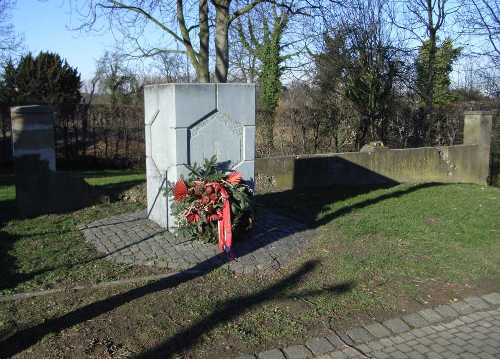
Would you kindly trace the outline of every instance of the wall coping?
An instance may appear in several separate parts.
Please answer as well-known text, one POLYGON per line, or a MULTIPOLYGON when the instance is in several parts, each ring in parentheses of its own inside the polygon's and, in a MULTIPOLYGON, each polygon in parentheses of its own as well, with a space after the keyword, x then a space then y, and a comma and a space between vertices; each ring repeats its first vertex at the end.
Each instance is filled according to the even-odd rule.
POLYGON ((460 148, 475 147, 480 146, 477 144, 456 144, 458 145, 446 146, 427 146, 423 147, 403 148, 386 148, 372 152, 371 154, 367 152, 336 152, 317 154, 295 155, 276 156, 266 157, 259 157, 255 160, 270 160, 277 159, 275 160, 284 159, 301 159, 322 158, 333 157, 343 155, 358 154, 365 153, 368 155, 378 152, 391 151, 408 151, 429 149, 438 150, 449 148, 460 148))
POLYGON ((464 111, 464 116, 469 115, 494 115, 496 111, 490 110, 486 111, 476 110, 471 110, 469 111, 464 111))
POLYGON ((232 83, 218 83, 214 82, 206 83, 186 83, 182 82, 184 83, 169 83, 149 84, 144 86, 144 88, 158 87, 177 86, 250 86, 255 87, 255 83, 244 83, 240 82, 232 83))

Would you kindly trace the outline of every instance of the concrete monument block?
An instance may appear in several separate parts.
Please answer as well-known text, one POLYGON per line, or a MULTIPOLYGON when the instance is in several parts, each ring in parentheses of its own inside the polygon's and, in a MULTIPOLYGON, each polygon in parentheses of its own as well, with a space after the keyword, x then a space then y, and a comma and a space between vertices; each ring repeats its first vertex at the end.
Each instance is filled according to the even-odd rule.
POLYGON ((493 113, 484 111, 466 111, 464 114, 464 139, 463 143, 466 145, 478 145, 477 157, 475 165, 477 166, 480 182, 487 184, 489 179, 490 171, 492 133, 493 113))
POLYGON ((92 195, 90 188, 82 178, 74 177, 69 174, 56 171, 56 161, 54 137, 54 116, 52 110, 46 106, 31 105, 11 108, 13 136, 12 148, 15 165, 16 202, 18 214, 24 217, 30 217, 43 214, 64 212, 80 208, 90 203, 92 195))
POLYGON ((21 106, 11 108, 12 133, 12 146, 13 156, 15 160, 23 156, 32 155, 39 156, 40 160, 48 162, 48 168, 52 171, 56 171, 56 158, 54 144, 54 119, 52 110, 46 106, 33 105, 31 106, 21 106))
POLYGON ((187 165, 199 164, 205 159, 216 155, 219 162, 229 170, 234 169, 240 171, 245 179, 252 185, 254 180, 255 140, 255 86, 250 84, 167 84, 163 85, 150 85, 145 88, 146 161, 147 181, 148 214, 151 219, 163 227, 172 230, 176 227, 170 212, 170 203, 164 192, 168 182, 174 182, 182 175, 188 175, 187 165))

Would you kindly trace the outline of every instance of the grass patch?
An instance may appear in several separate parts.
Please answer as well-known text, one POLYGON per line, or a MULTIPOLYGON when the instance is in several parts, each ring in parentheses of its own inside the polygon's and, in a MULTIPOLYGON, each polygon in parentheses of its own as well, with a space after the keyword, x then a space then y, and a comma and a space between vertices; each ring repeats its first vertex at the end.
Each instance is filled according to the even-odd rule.
MULTIPOLYGON (((220 268, 202 277, 176 283, 170 287, 163 282, 135 286, 86 291, 26 300, 0 305, 0 332, 39 325, 36 331, 45 333, 31 349, 30 355, 42 357, 58 355, 77 356, 83 352, 92 357, 106 356, 111 347, 117 356, 134 356, 143 352, 169 358, 178 355, 206 358, 232 357, 239 352, 248 352, 303 342, 305 338, 325 333, 330 327, 338 328, 373 318, 381 319, 402 312, 500 288, 500 221, 500 189, 473 185, 407 185, 385 188, 344 188, 260 195, 258 205, 274 208, 307 221, 318 231, 306 253, 281 271, 270 275, 235 276, 220 268), (44 327, 47 320, 58 328, 44 327)), ((82 240, 75 228, 78 224, 134 208, 131 204, 117 203, 89 208, 70 215, 42 217, 24 221, 9 221, 2 231, 16 237, 9 253, 22 273, 32 273, 51 265, 63 265, 63 269, 40 274, 18 285, 16 289, 56 283, 60 285, 82 280, 135 275, 130 267, 125 268, 98 261, 68 269, 65 265, 93 256, 93 249, 82 247, 82 240), (58 231, 55 237, 47 232, 58 231)))
POLYGON ((325 190, 264 195, 263 202, 267 205, 276 206, 290 215, 308 220, 311 225, 319 229, 316 244, 335 258, 325 259, 325 263, 342 262, 334 268, 336 272, 352 268, 350 275, 361 272, 366 276, 379 282, 398 283, 411 287, 413 283, 439 281, 462 283, 499 275, 500 271, 500 205, 500 188, 463 184, 407 184, 388 188, 340 188, 325 190), (334 237, 336 232, 342 239, 334 237))
MULTIPOLYGON (((3 176, 0 180, 0 205, 3 219, 0 219, 0 268, 2 275, 0 279, 0 294, 92 283, 151 273, 155 270, 111 263, 103 259, 97 259, 99 255, 92 246, 85 243, 79 230, 80 226, 96 219, 139 209, 140 205, 124 202, 118 202, 93 206, 69 214, 54 214, 25 219, 11 218, 14 212, 15 188, 13 184, 13 176, 3 176)), ((142 182, 145 175, 137 172, 107 171, 103 173, 76 173, 88 181, 91 185, 111 189, 130 183, 142 182)))
POLYGON ((112 170, 107 170, 105 171, 87 171, 79 172, 78 176, 79 175, 85 179, 87 183, 93 186, 106 186, 128 182, 145 182, 145 175, 144 171, 134 171, 112 170))
POLYGON ((12 175, 0 175, 0 205, 5 202, 15 201, 15 195, 14 176, 12 175))

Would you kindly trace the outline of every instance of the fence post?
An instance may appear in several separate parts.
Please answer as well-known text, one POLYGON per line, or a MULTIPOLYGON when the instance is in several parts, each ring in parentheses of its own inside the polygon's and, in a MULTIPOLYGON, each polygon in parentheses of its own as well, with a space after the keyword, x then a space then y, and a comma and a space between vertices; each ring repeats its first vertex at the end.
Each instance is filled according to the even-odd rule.
POLYGON ((477 161, 479 172, 479 177, 484 184, 488 184, 490 172, 491 148, 493 113, 486 111, 468 111, 464 113, 464 145, 478 145, 477 161))

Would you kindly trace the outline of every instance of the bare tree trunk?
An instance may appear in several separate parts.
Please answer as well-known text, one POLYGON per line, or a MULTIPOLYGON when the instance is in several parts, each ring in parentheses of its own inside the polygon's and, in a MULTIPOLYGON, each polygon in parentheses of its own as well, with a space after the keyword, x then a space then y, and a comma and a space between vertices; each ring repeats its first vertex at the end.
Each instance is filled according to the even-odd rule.
POLYGON ((424 143, 429 142, 425 144, 432 144, 432 140, 430 138, 430 134, 433 122, 433 114, 434 108, 433 104, 434 100, 434 91, 435 71, 435 67, 437 47, 437 39, 436 32, 433 26, 432 13, 432 8, 429 12, 429 45, 428 68, 428 74, 425 99, 425 113, 422 119, 426 122, 423 125, 423 129, 425 136, 424 143))
POLYGON ((97 139, 96 130, 97 122, 95 116, 93 116, 92 119, 92 130, 93 148, 94 157, 96 160, 97 156, 97 139))
POLYGON ((124 127, 124 131, 125 149, 125 157, 128 161, 129 159, 129 141, 130 143, 129 134, 129 128, 128 124, 124 127))
POLYGON ((189 30, 187 27, 184 15, 183 0, 177 0, 177 18, 179 27, 182 37, 182 42, 185 47, 187 55, 196 71, 198 82, 210 82, 208 63, 208 44, 209 40, 208 21, 208 3, 202 4, 200 3, 199 9, 200 27, 200 32, 199 36, 200 40, 200 53, 196 52, 192 45, 189 30))
POLYGON ((199 19, 200 23, 199 32, 199 37, 200 49, 198 59, 199 57, 199 75, 198 80, 201 82, 210 82, 209 65, 209 33, 208 4, 208 0, 199 0, 199 19))
POLYGON ((216 81, 223 83, 227 81, 229 62, 228 32, 230 19, 229 10, 230 0, 219 0, 215 2, 216 10, 216 24, 215 37, 216 59, 216 70, 215 68, 216 81))

